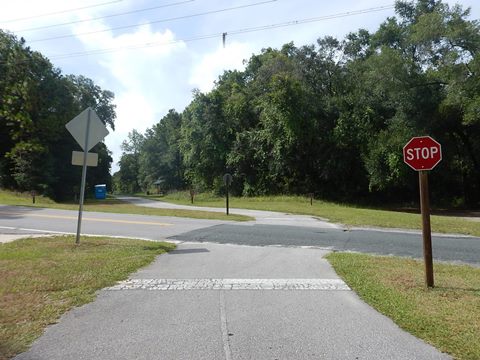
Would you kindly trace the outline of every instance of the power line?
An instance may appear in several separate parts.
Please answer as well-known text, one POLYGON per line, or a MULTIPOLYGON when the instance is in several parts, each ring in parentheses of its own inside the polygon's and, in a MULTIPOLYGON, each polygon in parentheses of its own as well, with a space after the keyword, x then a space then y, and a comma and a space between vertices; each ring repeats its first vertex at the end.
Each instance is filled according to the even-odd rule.
POLYGON ((52 37, 40 39, 29 41, 29 43, 32 43, 44 41, 54 40, 72 37, 84 35, 88 35, 111 31, 136 27, 146 25, 159 23, 178 20, 201 16, 235 10, 276 2, 278 0, 266 0, 264 1, 233 7, 215 10, 194 14, 176 17, 158 20, 141 23, 140 24, 128 25, 106 29, 81 33, 77 34, 71 34, 52 37))
POLYGON ((115 1, 111 1, 82 7, 64 10, 48 13, 41 14, 27 17, 19 18, 3 21, 0 23, 8 23, 26 20, 54 15, 82 10, 90 8, 98 7, 115 3, 121 2, 124 0, 113 0, 115 1))
POLYGON ((99 55, 124 50, 134 50, 143 48, 147 48, 162 45, 172 45, 180 43, 189 42, 214 38, 221 36, 222 33, 213 33, 215 34, 210 34, 176 40, 165 42, 156 42, 144 44, 140 44, 128 46, 112 48, 100 49, 88 51, 65 54, 50 56, 49 59, 64 59, 74 57, 86 56, 91 55, 99 55))
POLYGON ((115 17, 136 13, 149 11, 157 9, 164 8, 193 2, 196 0, 186 0, 184 1, 176 2, 157 6, 153 7, 139 9, 126 12, 119 13, 108 15, 87 19, 78 20, 67 22, 37 27, 19 30, 13 31, 18 33, 22 32, 26 32, 43 29, 51 28, 80 23, 115 17))
POLYGON ((396 6, 392 5, 389 5, 387 6, 383 6, 372 8, 359 10, 348 12, 329 15, 324 16, 291 21, 280 23, 247 28, 230 31, 227 34, 232 35, 246 33, 265 30, 296 25, 327 20, 345 17, 364 14, 369 13, 382 11, 392 9, 396 6))
POLYGON ((98 55, 125 50, 134 50, 143 48, 147 48, 155 46, 163 46, 196 41, 219 37, 223 37, 223 34, 234 35, 267 30, 278 28, 298 25, 308 23, 323 21, 333 19, 346 17, 387 10, 394 8, 394 5, 386 5, 388 6, 383 6, 353 11, 334 14, 317 17, 295 20, 279 23, 247 28, 233 30, 226 32, 222 32, 203 35, 166 42, 157 42, 140 44, 123 47, 111 48, 107 48, 88 51, 64 54, 51 56, 50 59, 65 59, 75 57, 94 55, 98 55))

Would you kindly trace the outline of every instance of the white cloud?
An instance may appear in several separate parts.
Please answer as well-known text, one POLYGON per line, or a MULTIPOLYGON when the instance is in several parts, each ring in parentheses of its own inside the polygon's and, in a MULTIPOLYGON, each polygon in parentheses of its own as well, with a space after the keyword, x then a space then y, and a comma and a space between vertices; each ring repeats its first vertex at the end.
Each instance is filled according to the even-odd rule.
POLYGON ((115 91, 116 119, 116 130, 106 139, 107 145, 114 154, 113 172, 118 169, 117 164, 121 154, 120 145, 132 129, 143 132, 157 122, 172 107, 176 107, 181 111, 186 104, 185 96, 179 97, 179 93, 185 93, 184 84, 188 83, 188 73, 178 66, 180 58, 189 64, 191 56, 183 42, 177 42, 174 35, 170 30, 158 31, 153 31, 149 25, 144 25, 136 28, 134 32, 122 34, 115 36, 111 30, 99 33, 94 36, 81 34, 88 31, 85 23, 75 27, 74 31, 86 50, 107 49, 120 49, 115 51, 101 55, 97 61, 101 68, 104 77, 108 77, 117 84, 115 91))
POLYGON ((253 52, 253 48, 249 45, 245 43, 231 42, 225 48, 221 47, 217 48, 214 52, 202 55, 197 63, 194 67, 189 82, 192 86, 198 88, 203 92, 209 91, 213 88, 215 80, 226 70, 243 70, 245 66, 242 61, 250 58, 253 52))
POLYGON ((117 106, 116 111, 117 115, 115 132, 111 132, 105 139, 107 146, 110 150, 115 150, 113 155, 114 159, 113 170, 117 169, 117 163, 121 154, 120 147, 121 143, 127 138, 129 132, 134 128, 141 132, 142 132, 154 122, 155 118, 155 109, 152 107, 150 102, 143 96, 141 92, 135 91, 126 91, 117 96, 114 102, 117 106))

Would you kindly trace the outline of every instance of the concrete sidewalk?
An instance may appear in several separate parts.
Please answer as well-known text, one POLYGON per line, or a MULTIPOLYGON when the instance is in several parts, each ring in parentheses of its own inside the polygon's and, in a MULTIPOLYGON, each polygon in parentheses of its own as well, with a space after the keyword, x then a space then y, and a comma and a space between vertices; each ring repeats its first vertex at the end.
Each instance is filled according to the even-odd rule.
POLYGON ((445 359, 450 358, 398 328, 391 320, 379 314, 360 300, 337 276, 323 256, 327 253, 320 249, 260 247, 200 243, 183 243, 173 252, 159 256, 154 263, 132 275, 130 280, 100 291, 96 301, 71 311, 62 317, 59 323, 50 327, 29 351, 16 357, 16 359, 103 359, 374 359, 445 359))

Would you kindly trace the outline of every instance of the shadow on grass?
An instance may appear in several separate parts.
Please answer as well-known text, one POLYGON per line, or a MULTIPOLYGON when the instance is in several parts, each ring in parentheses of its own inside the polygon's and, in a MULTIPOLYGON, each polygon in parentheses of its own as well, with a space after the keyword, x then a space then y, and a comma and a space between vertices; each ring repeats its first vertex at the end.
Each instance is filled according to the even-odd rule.
MULTIPOLYGON (((128 204, 128 203, 119 199, 114 198, 100 199, 94 199, 90 198, 85 200, 84 205, 119 205, 128 204)), ((72 202, 71 204, 76 205, 76 204, 72 202)))
POLYGON ((193 249, 178 249, 171 251, 168 253, 169 255, 184 254, 197 253, 201 253, 210 252, 208 249, 204 248, 195 248, 193 249))
POLYGON ((166 252, 171 251, 172 251, 173 246, 156 245, 153 245, 149 246, 143 246, 143 248, 141 249, 148 251, 155 251, 162 250, 166 252))

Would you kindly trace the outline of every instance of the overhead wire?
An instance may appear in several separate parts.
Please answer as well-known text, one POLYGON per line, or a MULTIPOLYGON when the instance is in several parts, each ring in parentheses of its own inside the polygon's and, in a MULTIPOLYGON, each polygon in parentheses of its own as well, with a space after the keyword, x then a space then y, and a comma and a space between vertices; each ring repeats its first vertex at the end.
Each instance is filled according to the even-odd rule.
POLYGON ((197 41, 202 40, 219 37, 226 33, 230 35, 234 35, 267 30, 278 28, 298 25, 308 23, 323 21, 333 19, 346 17, 393 9, 395 5, 386 5, 388 6, 383 6, 346 12, 322 16, 284 22, 259 26, 233 30, 226 32, 221 32, 196 36, 188 38, 173 40, 166 42, 157 42, 140 44, 113 48, 108 48, 65 54, 55 55, 48 57, 51 59, 65 59, 75 57, 94 55, 98 55, 125 50, 133 50, 158 46, 174 45, 174 44, 197 41))
MULTIPOLYGON (((99 55, 126 50, 133 50, 158 46, 166 46, 181 43, 191 42, 209 39, 219 37, 226 33, 233 35, 268 30, 278 28, 298 25, 302 24, 352 16, 393 9, 395 5, 385 5, 387 6, 382 6, 370 8, 315 17, 289 21, 285 22, 233 30, 226 32, 221 32, 196 36, 164 42, 164 41, 139 44, 127 46, 111 48, 104 48, 93 50, 54 55, 48 57, 50 59, 61 60, 70 58, 94 55, 99 55)), ((0 64, 5 62, 0 62, 0 64)))
POLYGON ((130 11, 119 13, 102 16, 92 18, 88 19, 83 19, 77 20, 61 23, 30 28, 18 30, 13 30, 13 32, 20 33, 45 29, 63 26, 76 24, 85 22, 89 22, 98 20, 116 17, 126 15, 142 12, 150 11, 152 10, 180 5, 193 2, 196 0, 185 0, 181 1, 147 8, 138 9, 130 11))
POLYGON ((64 10, 41 14, 25 17, 13 19, 8 20, 0 21, 0 23, 8 23, 20 21, 33 19, 43 17, 71 12, 87 9, 97 7, 108 5, 124 1, 122 0, 116 0, 112 1, 86 6, 76 8, 64 10))
POLYGON ((253 27, 228 31, 228 35, 232 35, 245 33, 266 30, 283 27, 291 26, 308 23, 345 17, 364 14, 367 13, 382 11, 392 9, 396 6, 393 5, 386 6, 382 6, 378 7, 347 12, 317 17, 309 18, 298 20, 294 20, 281 23, 272 24, 253 27))
POLYGON ((276 2, 278 0, 266 0, 262 1, 233 7, 215 10, 194 14, 170 18, 151 21, 138 24, 128 25, 99 30, 80 33, 74 34, 63 35, 51 37, 40 39, 35 39, 28 42, 33 43, 60 39, 85 35, 97 34, 97 33, 113 31, 114 30, 120 30, 154 24, 184 19, 201 16, 230 11, 262 5, 264 4, 276 2))

